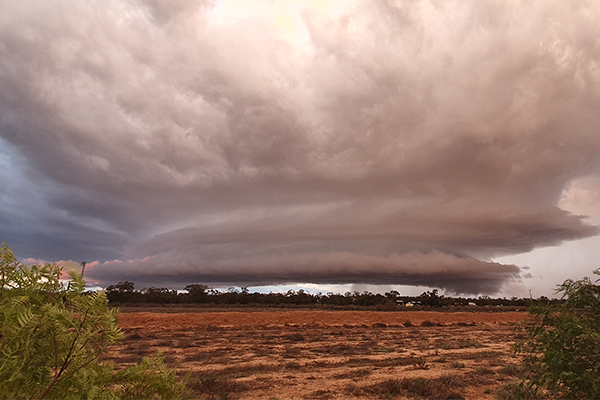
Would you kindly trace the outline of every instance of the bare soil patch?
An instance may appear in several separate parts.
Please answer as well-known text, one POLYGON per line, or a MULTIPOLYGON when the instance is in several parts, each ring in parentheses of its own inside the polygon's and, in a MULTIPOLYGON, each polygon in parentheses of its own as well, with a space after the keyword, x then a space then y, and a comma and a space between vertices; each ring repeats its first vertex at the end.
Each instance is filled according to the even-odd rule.
POLYGON ((515 339, 512 324, 527 318, 527 313, 518 312, 496 313, 383 312, 357 311, 258 311, 251 312, 154 313, 146 312, 122 313, 119 318, 127 337, 121 345, 113 347, 108 356, 120 366, 125 366, 161 351, 167 360, 182 376, 191 371, 189 386, 196 397, 203 399, 281 399, 450 398, 479 399, 494 399, 493 389, 514 378, 521 360, 510 351, 515 339))

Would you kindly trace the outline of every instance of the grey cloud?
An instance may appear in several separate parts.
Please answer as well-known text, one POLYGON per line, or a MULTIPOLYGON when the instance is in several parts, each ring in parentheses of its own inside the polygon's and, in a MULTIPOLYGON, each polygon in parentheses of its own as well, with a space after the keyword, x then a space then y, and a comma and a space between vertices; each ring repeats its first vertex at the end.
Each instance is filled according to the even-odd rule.
POLYGON ((600 83, 597 61, 600 51, 597 33, 600 7, 596 4, 511 2, 355 2, 330 13, 304 8, 296 20, 295 32, 278 25, 273 16, 261 15, 215 22, 218 2, 140 0, 136 2, 109 0, 99 8, 87 3, 25 1, 17 3, 0 0, 4 11, 0 21, 0 135, 9 168, 0 173, 0 182, 20 183, 19 195, 32 198, 19 204, 16 192, 1 197, 1 236, 25 256, 39 258, 122 259, 96 271, 106 282, 134 271, 148 281, 161 280, 163 269, 191 278, 238 282, 271 283, 291 281, 430 284, 457 291, 495 291, 505 282, 519 278, 515 267, 488 263, 490 257, 523 252, 597 234, 599 230, 556 206, 572 181, 600 173, 600 116, 597 111, 600 83), (443 272, 431 267, 430 258, 423 256, 422 271, 409 273, 404 256, 438 252, 453 260, 443 272), (316 275, 301 261, 309 253, 320 271, 316 275), (215 265, 228 265, 227 273, 211 273, 215 265), (344 269, 330 255, 344 255, 344 269), (271 260, 264 271, 257 260, 271 260), (372 261, 368 274, 359 267, 372 261), (460 263, 470 266, 470 274, 461 270, 460 263))

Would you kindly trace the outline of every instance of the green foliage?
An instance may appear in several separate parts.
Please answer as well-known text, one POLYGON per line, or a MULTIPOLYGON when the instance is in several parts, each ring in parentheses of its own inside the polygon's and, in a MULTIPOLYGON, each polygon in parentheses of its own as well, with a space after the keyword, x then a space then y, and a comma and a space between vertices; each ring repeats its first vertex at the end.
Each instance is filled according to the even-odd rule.
MULTIPOLYGON (((600 285, 586 277, 578 281, 568 280, 558 286, 557 293, 561 293, 564 301, 558 304, 534 304, 530 311, 531 318, 520 327, 528 336, 515 346, 517 351, 525 354, 529 372, 527 378, 533 384, 543 387, 560 396, 567 398, 600 398, 600 285)), ((600 275, 600 270, 596 270, 593 274, 600 275)))
POLYGON ((0 391, 2 398, 19 399, 116 399, 176 398, 182 394, 184 386, 176 381, 174 371, 168 371, 160 359, 145 359, 142 363, 116 373, 113 364, 100 362, 99 358, 111 344, 118 342, 124 335, 117 325, 117 311, 108 309, 105 292, 84 293, 85 285, 81 275, 73 274, 66 285, 61 280, 61 268, 55 264, 27 266, 19 263, 10 248, 4 245, 0 250, 0 391))

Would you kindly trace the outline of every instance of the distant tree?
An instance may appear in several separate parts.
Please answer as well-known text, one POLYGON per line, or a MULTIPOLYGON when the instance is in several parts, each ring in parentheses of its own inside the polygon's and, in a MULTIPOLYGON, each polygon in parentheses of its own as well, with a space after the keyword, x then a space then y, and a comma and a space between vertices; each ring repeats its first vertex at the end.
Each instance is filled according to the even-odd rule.
POLYGON ((201 284, 190 284, 185 287, 184 290, 187 290, 192 301, 193 302, 203 302, 207 300, 209 290, 212 290, 208 286, 201 284))
POLYGON ((166 288, 162 288, 150 287, 150 288, 143 290, 143 296, 139 296, 146 302, 151 303, 175 303, 178 301, 177 296, 177 291, 166 288))
POLYGON ((127 293, 132 292, 136 289, 134 289, 134 283, 132 282, 126 281, 124 282, 120 282, 115 285, 111 285, 106 288, 106 291, 110 292, 115 291, 123 293, 127 293))
POLYGON ((418 301, 420 301, 422 305, 432 307, 440 307, 444 304, 442 304, 442 299, 443 298, 438 295, 438 290, 436 289, 431 290, 433 291, 428 291, 421 294, 418 301))

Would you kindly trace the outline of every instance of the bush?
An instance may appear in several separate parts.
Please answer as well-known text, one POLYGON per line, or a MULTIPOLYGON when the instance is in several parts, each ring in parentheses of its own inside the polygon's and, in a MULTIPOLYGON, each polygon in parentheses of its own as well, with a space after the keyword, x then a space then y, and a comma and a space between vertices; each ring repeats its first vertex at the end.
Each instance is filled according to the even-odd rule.
POLYGON ((20 399, 115 399, 176 398, 181 396, 185 385, 177 383, 174 372, 167 369, 160 358, 143 360, 140 364, 115 373, 114 364, 98 361, 109 345, 116 343, 123 337, 123 332, 117 327, 117 311, 108 309, 105 292, 84 292, 85 284, 80 274, 72 274, 67 284, 61 281, 61 268, 55 264, 35 265, 30 267, 17 262, 11 249, 3 245, 0 251, 0 390, 3 398, 20 399))
MULTIPOLYGON (((592 282, 590 278, 586 277, 579 281, 568 280, 557 287, 557 293, 562 293, 562 302, 555 304, 534 304, 530 310, 531 318, 520 327, 528 335, 516 345, 516 350, 524 354, 529 372, 527 378, 532 384, 544 387, 561 397, 593 399, 600 398, 600 285, 596 284, 598 280, 592 282)), ((596 270, 593 274, 600 275, 600 271, 596 270)))

